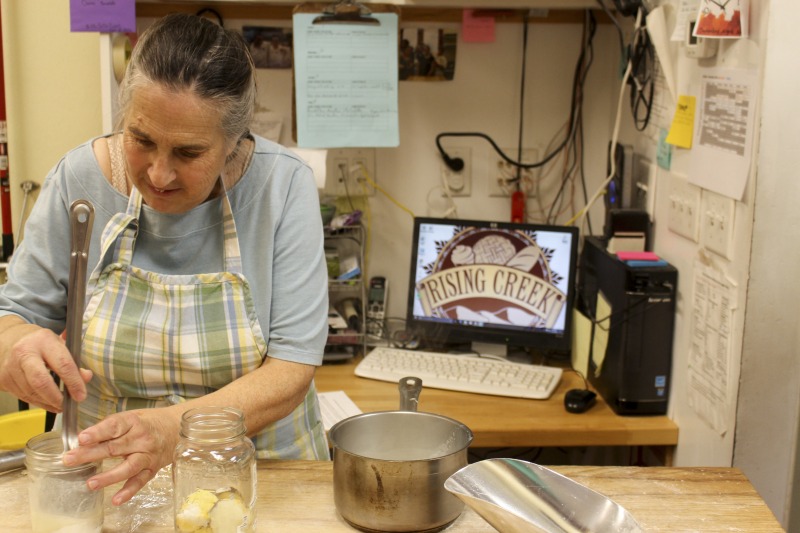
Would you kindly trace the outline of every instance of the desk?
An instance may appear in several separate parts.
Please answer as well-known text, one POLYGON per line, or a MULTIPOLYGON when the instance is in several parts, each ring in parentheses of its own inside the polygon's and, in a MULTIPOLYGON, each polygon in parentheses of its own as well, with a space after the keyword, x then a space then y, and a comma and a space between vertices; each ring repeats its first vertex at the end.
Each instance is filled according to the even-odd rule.
MULTIPOLYGON (((605 495, 626 508, 647 532, 675 532, 746 531, 750 533, 778 533, 784 531, 743 473, 733 468, 603 467, 563 466, 552 469, 605 495)), ((332 461, 261 461, 258 466, 258 532, 303 533, 318 533, 355 532, 336 512, 333 497, 332 461)), ((7 533, 30 532, 28 500, 24 470, 0 475, 0 514, 3 518, 2 532, 7 533)), ((129 533, 131 523, 136 524, 136 533, 172 533, 170 494, 162 494, 165 504, 150 512, 158 518, 148 522, 141 518, 142 506, 127 504, 121 508, 112 509, 107 505, 103 533, 129 533)), ((497 531, 468 507, 449 529, 447 533, 492 533, 497 531)), ((106 490, 106 500, 110 498, 111 490, 106 490)))
MULTIPOLYGON (((565 369, 562 381, 549 400, 527 400, 440 390, 424 387, 420 397, 419 410, 447 416, 466 424, 474 433, 473 447, 559 447, 582 446, 662 446, 672 448, 678 443, 678 426, 666 416, 618 416, 598 394, 598 402, 587 413, 575 414, 566 411, 563 404, 564 395, 568 389, 583 387, 583 380, 574 372, 565 369)), ((324 365, 317 370, 315 381, 319 392, 343 390, 363 412, 399 409, 399 392, 396 384, 357 377, 353 374, 357 359, 342 363, 324 365)))

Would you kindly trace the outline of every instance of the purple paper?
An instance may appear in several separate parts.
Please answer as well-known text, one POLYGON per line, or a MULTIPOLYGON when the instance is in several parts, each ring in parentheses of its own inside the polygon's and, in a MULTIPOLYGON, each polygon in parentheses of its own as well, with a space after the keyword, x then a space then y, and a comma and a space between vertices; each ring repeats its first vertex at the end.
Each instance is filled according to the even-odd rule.
POLYGON ((70 0, 71 32, 136 32, 135 0, 70 0))

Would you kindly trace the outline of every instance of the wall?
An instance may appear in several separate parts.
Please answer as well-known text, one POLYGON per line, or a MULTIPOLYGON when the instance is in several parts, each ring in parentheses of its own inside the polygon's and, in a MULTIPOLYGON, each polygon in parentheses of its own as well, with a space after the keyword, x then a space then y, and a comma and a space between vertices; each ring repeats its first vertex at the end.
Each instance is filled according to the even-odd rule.
MULTIPOLYGON (((675 337, 673 390, 669 414, 680 427, 680 441, 674 458, 678 465, 732 465, 742 469, 786 529, 795 532, 800 526, 800 500, 793 490, 800 475, 797 468, 800 377, 798 357, 798 285, 793 281, 799 254, 792 245, 798 238, 796 170, 800 157, 796 143, 798 128, 794 103, 800 84, 791 67, 800 38, 792 24, 800 13, 800 7, 789 0, 751 0, 749 39, 722 43, 717 57, 709 60, 693 60, 682 55, 677 47, 673 65, 678 73, 679 93, 697 95, 699 75, 713 67, 746 68, 762 74, 749 179, 743 199, 735 204, 733 259, 726 259, 668 230, 669 172, 658 169, 655 245, 657 250, 680 269, 678 312, 675 337), (725 433, 714 431, 694 411, 687 400, 688 355, 691 339, 694 263, 703 256, 735 285, 735 313, 730 336, 728 378, 728 406, 724 412, 725 433)), ((672 172, 689 175, 691 152, 678 149, 673 152, 672 172)), ((633 141, 642 152, 654 154, 652 140, 637 135, 633 141)), ((674 6, 676 2, 662 2, 674 6)))
POLYGON ((800 530, 800 495, 796 490, 793 502, 792 488, 797 486, 798 420, 800 396, 800 369, 798 328, 800 312, 800 286, 795 282, 800 254, 795 243, 800 242, 800 216, 796 203, 800 190, 796 174, 800 163, 800 150, 796 141, 800 135, 796 100, 800 90, 800 80, 792 66, 796 64, 796 51, 800 41, 795 22, 800 18, 800 6, 790 0, 771 0, 766 30, 769 38, 764 69, 762 132, 758 162, 758 186, 753 198, 755 209, 749 291, 746 304, 747 316, 744 333, 741 383, 734 463, 745 471, 790 532, 800 530))
MULTIPOLYGON (((8 130, 9 171, 11 176, 12 218, 15 241, 20 238, 18 227, 23 203, 20 183, 30 180, 41 185, 47 172, 67 150, 101 132, 100 82, 98 66, 99 48, 97 33, 69 33, 69 3, 61 0, 3 0, 1 4, 8 130)), ((0 393, 0 413, 15 409, 17 402, 0 393)), ((28 211, 38 192, 34 191, 27 203, 28 211)))
MULTIPOLYGON (((654 250, 679 269, 678 293, 673 355, 673 371, 669 416, 675 420, 680 430, 679 444, 675 454, 675 464, 690 466, 727 466, 731 464, 734 450, 739 374, 749 273, 757 147, 754 151, 748 182, 743 200, 735 203, 732 260, 703 248, 703 203, 700 209, 701 235, 698 243, 671 231, 668 225, 672 175, 692 178, 692 150, 673 148, 670 170, 657 167, 654 236, 654 250), (695 410, 687 393, 692 372, 689 368, 692 337, 695 274, 697 262, 704 262, 727 279, 734 288, 731 292, 734 308, 727 352, 727 381, 726 401, 721 413, 722 429, 713 429, 695 410)), ((682 44, 673 43, 670 52, 676 77, 678 94, 699 95, 701 75, 716 67, 746 69, 758 72, 762 61, 760 50, 765 36, 758 8, 758 2, 754 2, 750 39, 721 42, 717 55, 709 59, 692 59, 685 56, 682 44)), ((655 161, 656 143, 652 135, 632 134, 629 120, 626 134, 638 151, 655 161)), ((654 125, 668 128, 672 117, 671 113, 654 125)), ((666 7, 675 6, 677 2, 665 2, 666 7)), ((668 99, 672 110, 676 105, 668 99)))

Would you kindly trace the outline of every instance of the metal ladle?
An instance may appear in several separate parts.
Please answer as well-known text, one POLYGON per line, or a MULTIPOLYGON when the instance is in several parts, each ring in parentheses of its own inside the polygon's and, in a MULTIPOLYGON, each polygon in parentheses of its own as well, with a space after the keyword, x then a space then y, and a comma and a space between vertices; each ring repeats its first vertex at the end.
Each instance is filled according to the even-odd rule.
MULTIPOLYGON (((92 204, 86 200, 77 200, 70 206, 71 246, 67 312, 66 335, 66 345, 74 360, 77 367, 80 368, 82 326, 85 301, 87 262, 94 212, 92 204)), ((78 430, 77 405, 65 386, 64 391, 65 396, 62 426, 62 439, 65 452, 78 446, 78 430)))

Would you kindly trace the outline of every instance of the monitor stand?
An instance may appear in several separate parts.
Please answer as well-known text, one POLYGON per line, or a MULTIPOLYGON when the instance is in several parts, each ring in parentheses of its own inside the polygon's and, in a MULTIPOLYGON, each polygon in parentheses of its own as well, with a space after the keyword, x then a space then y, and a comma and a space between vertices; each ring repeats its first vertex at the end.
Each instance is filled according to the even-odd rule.
POLYGON ((508 346, 507 344, 476 342, 472 342, 458 345, 458 348, 454 348, 451 353, 469 353, 478 354, 495 358, 501 358, 512 362, 526 364, 531 364, 534 359, 533 355, 521 347, 513 346, 508 346))
POLYGON ((521 347, 503 344, 476 342, 472 342, 470 345, 472 352, 493 357, 499 357, 515 363, 531 364, 536 360, 552 357, 552 354, 539 352, 534 350, 532 353, 521 347))
POLYGON ((507 358, 509 353, 507 345, 501 344, 478 342, 471 342, 471 350, 482 355, 486 355, 507 358))

